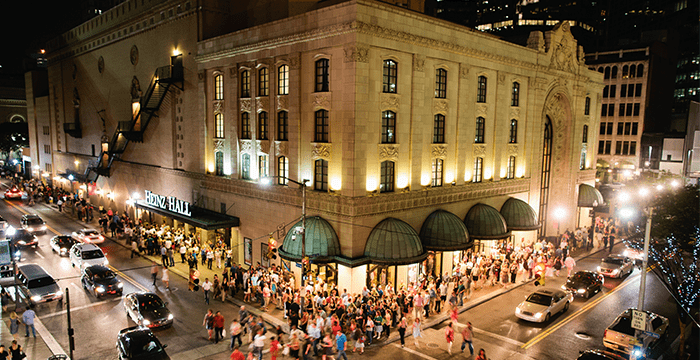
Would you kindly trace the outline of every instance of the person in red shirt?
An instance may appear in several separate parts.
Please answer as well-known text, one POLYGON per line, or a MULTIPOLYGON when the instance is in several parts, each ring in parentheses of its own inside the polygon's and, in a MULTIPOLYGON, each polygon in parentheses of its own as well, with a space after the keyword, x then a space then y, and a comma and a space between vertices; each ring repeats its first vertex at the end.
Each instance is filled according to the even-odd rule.
POLYGON ((225 320, 223 316, 220 312, 221 311, 217 311, 215 315, 213 320, 214 324, 215 339, 215 343, 218 343, 220 339, 222 340, 224 339, 223 335, 223 331, 225 324, 225 320))
POLYGON ((271 360, 277 360, 277 356, 279 355, 279 351, 280 347, 279 342, 274 335, 271 339, 270 348, 270 350, 271 360))
POLYGON ((245 357, 243 353, 239 350, 239 346, 237 345, 236 345, 230 357, 230 360, 245 360, 245 357))

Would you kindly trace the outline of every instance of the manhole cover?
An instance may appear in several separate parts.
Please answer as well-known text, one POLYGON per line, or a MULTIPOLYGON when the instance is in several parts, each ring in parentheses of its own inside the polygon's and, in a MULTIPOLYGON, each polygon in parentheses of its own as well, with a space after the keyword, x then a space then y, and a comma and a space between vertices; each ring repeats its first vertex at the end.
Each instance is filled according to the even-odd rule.
POLYGON ((577 337, 581 339, 587 340, 591 338, 591 336, 583 332, 578 332, 574 335, 577 337))
POLYGON ((427 347, 432 348, 439 348, 440 346, 439 344, 435 343, 429 343, 428 342, 427 347))

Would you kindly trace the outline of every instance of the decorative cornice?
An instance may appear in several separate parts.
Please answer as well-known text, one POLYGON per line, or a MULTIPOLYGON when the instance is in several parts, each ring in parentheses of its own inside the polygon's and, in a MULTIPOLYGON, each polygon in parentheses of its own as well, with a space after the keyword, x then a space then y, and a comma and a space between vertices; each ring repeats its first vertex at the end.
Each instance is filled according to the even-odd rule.
POLYGON ((312 143, 312 160, 322 159, 330 161, 331 157, 331 143, 312 143))
POLYGON ((398 160, 399 154, 399 144, 378 144, 379 158, 380 161, 390 160, 394 161, 398 160))
POLYGON ((27 106, 27 102, 26 100, 12 99, 0 99, 0 106, 9 107, 25 107, 27 106))
POLYGON ((395 112, 398 112, 400 105, 400 95, 396 94, 380 93, 380 110, 382 111, 391 110, 395 112))
POLYGON ((473 144, 473 155, 476 157, 484 157, 486 154, 486 144, 473 144))
POLYGON ((347 62, 356 62, 369 63, 369 48, 365 46, 353 45, 344 47, 344 60, 347 64, 347 62))

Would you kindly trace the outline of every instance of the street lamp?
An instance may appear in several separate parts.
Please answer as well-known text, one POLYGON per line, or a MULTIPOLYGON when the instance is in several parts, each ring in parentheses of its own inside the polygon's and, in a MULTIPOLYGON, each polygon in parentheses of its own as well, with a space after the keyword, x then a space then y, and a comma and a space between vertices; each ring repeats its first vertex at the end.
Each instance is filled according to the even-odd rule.
POLYGON ((300 182, 292 179, 285 176, 269 176, 261 178, 261 183, 268 186, 273 178, 282 179, 296 184, 301 187, 302 197, 302 232, 301 236, 302 240, 301 249, 301 259, 302 265, 301 276, 302 288, 304 285, 304 281, 306 265, 304 263, 306 259, 305 246, 306 222, 306 194, 307 182, 311 181, 305 178, 300 182))
POLYGON ((560 233, 561 221, 565 218, 566 214, 566 210, 563 208, 559 207, 554 210, 554 216, 557 220, 557 238, 559 237, 560 233))

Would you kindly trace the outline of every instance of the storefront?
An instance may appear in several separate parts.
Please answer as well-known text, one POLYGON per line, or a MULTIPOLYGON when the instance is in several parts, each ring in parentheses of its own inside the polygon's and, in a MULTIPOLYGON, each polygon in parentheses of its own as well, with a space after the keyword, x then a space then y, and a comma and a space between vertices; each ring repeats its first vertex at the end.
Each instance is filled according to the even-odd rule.
POLYGON ((529 204, 522 200, 515 198, 509 198, 502 206, 500 212, 507 225, 507 230, 511 232, 511 237, 507 240, 511 246, 516 247, 531 246, 537 239, 537 231, 541 226, 538 221, 537 215, 535 211, 529 204))
POLYGON ((435 278, 446 273, 453 275, 455 271, 459 266, 467 251, 472 248, 474 244, 470 237, 467 227, 461 219, 452 213, 444 210, 437 210, 428 216, 421 227, 420 238, 426 250, 428 250, 428 257, 421 264, 420 268, 427 274, 429 278, 435 278))
POLYGON ((511 238, 512 233, 508 229, 506 222, 502 215, 493 207, 482 203, 478 203, 471 207, 466 216, 464 222, 468 230, 470 236, 474 241, 474 252, 489 255, 495 255, 498 251, 498 241, 511 238))
POLYGON ((579 184, 579 190, 577 208, 577 227, 587 226, 591 226, 592 222, 595 217, 595 208, 604 205, 604 199, 599 190, 592 186, 587 184, 579 184))

